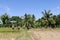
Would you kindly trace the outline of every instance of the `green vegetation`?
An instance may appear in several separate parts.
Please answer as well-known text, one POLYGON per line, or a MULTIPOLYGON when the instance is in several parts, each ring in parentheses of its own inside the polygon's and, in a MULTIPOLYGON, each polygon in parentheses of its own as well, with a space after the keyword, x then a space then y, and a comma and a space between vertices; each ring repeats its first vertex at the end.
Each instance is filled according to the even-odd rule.
POLYGON ((33 13, 33 15, 25 13, 25 15, 23 16, 16 16, 8 17, 10 16, 6 13, 0 16, 0 18, 3 24, 0 24, 0 27, 4 27, 11 28, 14 30, 14 28, 18 28, 19 31, 19 28, 22 28, 20 27, 28 29, 33 28, 43 28, 41 27, 48 28, 59 28, 60 26, 60 14, 56 15, 53 15, 53 12, 52 14, 50 10, 46 11, 46 10, 42 12, 43 16, 37 20, 36 19, 34 15, 33 13))
MULTIPOLYGON (((18 32, 18 29, 16 27, 13 31, 12 28, 0 28, 0 32, 18 32)), ((20 29, 19 32, 21 31, 20 29)))
POLYGON ((32 40, 31 36, 30 35, 27 31, 26 29, 22 29, 22 28, 18 31, 17 29, 13 30, 10 28, 0 28, 0 40, 7 40, 5 39, 10 40, 32 40))

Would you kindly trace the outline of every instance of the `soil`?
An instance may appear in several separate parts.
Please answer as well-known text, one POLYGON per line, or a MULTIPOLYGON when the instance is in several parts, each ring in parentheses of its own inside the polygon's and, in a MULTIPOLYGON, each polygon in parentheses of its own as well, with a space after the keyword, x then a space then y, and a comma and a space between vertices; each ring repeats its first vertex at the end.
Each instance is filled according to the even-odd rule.
POLYGON ((32 40, 60 40, 60 30, 31 30, 27 31, 29 32, 32 38, 32 40))

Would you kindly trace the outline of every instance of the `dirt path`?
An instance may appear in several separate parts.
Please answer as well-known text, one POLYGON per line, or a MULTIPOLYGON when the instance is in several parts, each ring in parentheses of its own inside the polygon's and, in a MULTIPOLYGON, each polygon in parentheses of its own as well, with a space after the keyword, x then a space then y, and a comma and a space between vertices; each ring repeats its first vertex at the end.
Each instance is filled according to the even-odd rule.
POLYGON ((29 32, 33 40, 39 40, 39 36, 35 31, 31 30, 29 32))
POLYGON ((46 31, 38 30, 29 30, 29 32, 33 40, 60 40, 60 30, 44 30, 46 31))

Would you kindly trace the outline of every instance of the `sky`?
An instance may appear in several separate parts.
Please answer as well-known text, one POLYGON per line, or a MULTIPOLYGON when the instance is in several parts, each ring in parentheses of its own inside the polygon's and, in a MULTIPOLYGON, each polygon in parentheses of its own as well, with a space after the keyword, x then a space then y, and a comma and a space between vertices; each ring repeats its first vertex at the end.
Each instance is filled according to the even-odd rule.
POLYGON ((37 20, 39 18, 42 17, 42 11, 47 10, 52 10, 50 11, 54 14, 52 15, 58 15, 60 12, 60 0, 0 0, 0 15, 4 14, 5 13, 6 13, 10 16, 23 16, 25 13, 30 14, 32 15, 33 13, 36 17, 37 20))

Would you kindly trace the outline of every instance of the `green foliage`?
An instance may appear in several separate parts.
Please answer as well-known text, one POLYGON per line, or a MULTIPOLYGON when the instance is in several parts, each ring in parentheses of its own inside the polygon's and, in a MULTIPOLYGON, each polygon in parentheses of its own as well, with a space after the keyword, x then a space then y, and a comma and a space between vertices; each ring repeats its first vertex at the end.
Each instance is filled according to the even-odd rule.
POLYGON ((24 27, 28 29, 33 28, 43 28, 41 27, 47 28, 51 27, 52 28, 59 27, 60 25, 60 14, 58 15, 52 15, 51 11, 49 10, 47 11, 45 10, 42 12, 43 16, 37 20, 36 19, 34 13, 33 15, 29 14, 24 13, 26 14, 25 15, 20 17, 19 16, 15 16, 9 17, 10 16, 6 13, 1 16, 0 17, 1 21, 2 19, 3 24, 0 24, 0 27, 12 27, 13 24, 15 27, 21 26, 19 27, 24 27), (12 22, 11 23, 11 21, 12 21, 12 22), (14 21, 15 21, 15 22, 14 23, 14 21))
POLYGON ((26 28, 27 26, 27 30, 28 29, 32 27, 34 27, 35 17, 34 15, 26 14, 25 15, 24 21, 25 20, 24 22, 26 23, 24 24, 26 28))
POLYGON ((8 24, 9 20, 9 17, 6 12, 5 15, 4 13, 1 17, 1 21, 2 19, 3 24, 8 24))

